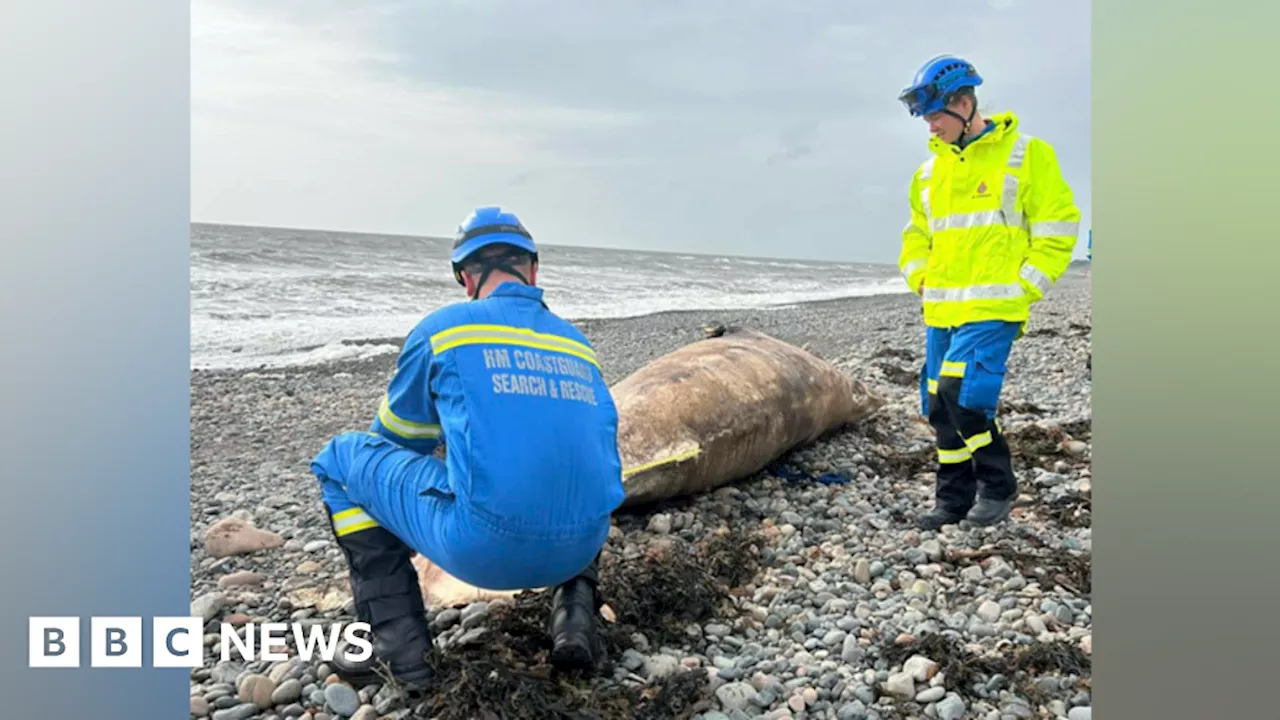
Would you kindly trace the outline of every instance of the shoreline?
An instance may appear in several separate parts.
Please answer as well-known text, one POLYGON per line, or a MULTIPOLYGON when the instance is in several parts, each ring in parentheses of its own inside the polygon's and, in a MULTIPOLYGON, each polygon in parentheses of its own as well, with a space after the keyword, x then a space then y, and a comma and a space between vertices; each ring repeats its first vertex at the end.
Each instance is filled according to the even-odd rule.
MULTIPOLYGON (((593 331, 609 327, 652 322, 673 323, 681 319, 699 318, 704 321, 718 315, 738 317, 760 314, 813 311, 820 312, 841 308, 855 314, 879 305, 891 310, 918 303, 915 294, 908 290, 802 301, 754 307, 666 310, 628 315, 582 318, 564 317, 590 337, 593 331)), ((332 359, 312 363, 275 366, 265 363, 250 367, 193 367, 188 370, 192 377, 200 376, 205 378, 239 376, 247 373, 304 374, 311 372, 342 372, 346 367, 357 372, 370 364, 381 366, 390 364, 387 359, 395 354, 387 353, 373 357, 332 359)), ((389 345, 401 347, 407 334, 406 335, 344 339, 329 344, 302 347, 289 351, 298 355, 332 345, 355 347, 389 345)), ((1057 288, 1076 288, 1091 283, 1087 270, 1072 267, 1060 281, 1057 288)), ((424 317, 431 311, 424 311, 424 317)), ((1034 311, 1032 321, 1036 320, 1034 311)))
MULTIPOLYGON (((891 299, 900 302, 905 298, 915 296, 908 289, 900 292, 889 292, 800 301, 754 307, 710 308, 695 308, 675 310, 662 310, 633 314, 602 317, 578 317, 562 316, 566 320, 582 329, 594 326, 641 321, 652 319, 660 320, 720 313, 779 312, 807 307, 819 308, 825 306, 871 302, 878 300, 891 299)), ((274 367, 259 366, 252 368, 210 367, 190 367, 191 374, 240 374, 248 372, 287 372, 347 364, 360 365, 379 358, 350 359, 344 358, 307 364, 297 364, 274 367)), ((402 335, 347 339, 342 339, 326 345, 303 346, 289 351, 298 354, 309 352, 332 345, 355 347, 379 345, 403 345, 407 333, 402 335)), ((423 311, 423 318, 432 311, 423 311)))

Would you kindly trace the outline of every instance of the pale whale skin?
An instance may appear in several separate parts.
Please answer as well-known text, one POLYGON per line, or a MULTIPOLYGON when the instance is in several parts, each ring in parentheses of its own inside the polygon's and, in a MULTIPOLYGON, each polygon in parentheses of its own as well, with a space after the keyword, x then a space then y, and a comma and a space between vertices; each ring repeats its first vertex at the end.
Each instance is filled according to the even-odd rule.
MULTIPOLYGON (((756 331, 707 330, 710 336, 658 358, 610 388, 619 416, 618 438, 626 497, 623 508, 709 491, 754 475, 788 452, 868 417, 884 405, 884 400, 831 365, 800 348, 756 331)), ((459 581, 420 555, 413 558, 426 603, 435 607, 448 607, 517 594, 480 589, 459 581)))

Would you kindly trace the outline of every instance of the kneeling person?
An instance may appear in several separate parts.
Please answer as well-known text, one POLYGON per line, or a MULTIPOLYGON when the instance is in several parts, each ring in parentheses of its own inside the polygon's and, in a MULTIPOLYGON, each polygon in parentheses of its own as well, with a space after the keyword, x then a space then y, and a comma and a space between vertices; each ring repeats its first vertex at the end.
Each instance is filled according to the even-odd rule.
POLYGON ((407 337, 394 374, 369 433, 344 433, 331 440, 312 463, 337 540, 347 559, 358 618, 372 626, 374 657, 365 663, 335 662, 335 671, 350 682, 377 681, 372 671, 380 659, 402 683, 421 689, 434 679, 426 659, 432 645, 421 592, 410 558, 414 550, 464 582, 493 591, 554 587, 552 617, 553 663, 588 667, 599 659, 597 560, 609 532, 611 515, 624 501, 615 407, 591 345, 576 328, 547 309, 536 283, 538 248, 515 215, 493 208, 480 208, 463 222, 453 249, 454 276, 472 300, 443 308, 424 318, 407 337), (442 440, 447 451, 445 461, 431 455, 442 440))

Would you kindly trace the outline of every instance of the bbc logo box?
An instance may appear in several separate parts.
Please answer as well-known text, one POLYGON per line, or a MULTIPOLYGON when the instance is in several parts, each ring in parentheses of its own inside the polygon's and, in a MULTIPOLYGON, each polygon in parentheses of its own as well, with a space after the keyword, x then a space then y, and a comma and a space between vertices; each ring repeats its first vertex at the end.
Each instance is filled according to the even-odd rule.
MULTIPOLYGON (((81 666, 83 646, 88 645, 90 667, 113 668, 138 668, 143 666, 143 647, 145 642, 142 617, 90 617, 87 642, 81 643, 81 617, 29 617, 29 666, 35 668, 76 668, 81 666)), ((151 624, 152 667, 200 667, 203 662, 203 620, 198 617, 154 617, 151 624)))

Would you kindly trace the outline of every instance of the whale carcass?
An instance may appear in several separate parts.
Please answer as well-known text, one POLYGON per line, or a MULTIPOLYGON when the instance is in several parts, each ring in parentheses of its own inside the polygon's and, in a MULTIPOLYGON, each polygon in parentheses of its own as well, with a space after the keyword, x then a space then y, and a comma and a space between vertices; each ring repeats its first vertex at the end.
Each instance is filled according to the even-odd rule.
POLYGON ((704 492, 752 475, 792 449, 813 442, 826 433, 863 420, 881 407, 885 401, 829 363, 795 346, 759 332, 740 330, 692 343, 653 361, 610 388, 619 413, 618 444, 623 463, 627 506, 704 492))
MULTIPOLYGON (((884 400, 831 364, 798 347, 754 330, 732 331, 712 327, 706 337, 652 361, 610 388, 619 416, 618 438, 626 496, 624 507, 706 492, 755 474, 786 453, 834 431, 867 418, 884 404, 884 400)), ((435 606, 448 606, 512 594, 479 589, 457 580, 420 555, 414 558, 426 602, 435 606)))

